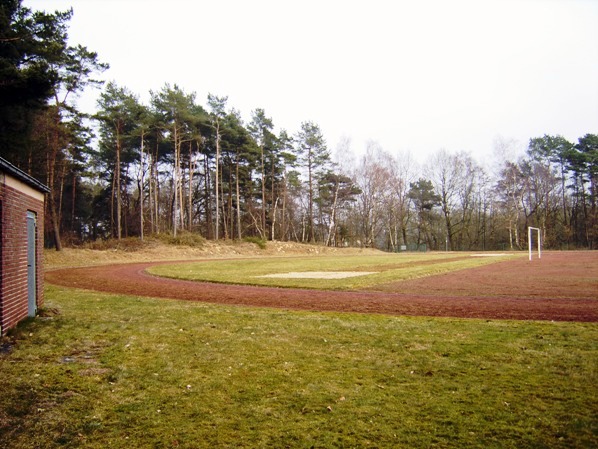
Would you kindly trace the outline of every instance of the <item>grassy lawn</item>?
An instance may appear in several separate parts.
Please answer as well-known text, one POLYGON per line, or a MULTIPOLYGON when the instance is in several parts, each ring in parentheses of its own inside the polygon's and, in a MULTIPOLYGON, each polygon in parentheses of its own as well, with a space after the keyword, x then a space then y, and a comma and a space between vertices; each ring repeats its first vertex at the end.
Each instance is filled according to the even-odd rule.
POLYGON ((234 307, 114 295, 46 286, 46 316, 24 324, 1 346, 0 363, 0 448, 109 447, 144 448, 269 447, 542 448, 585 448, 598 446, 598 328, 596 324, 387 317, 375 315, 316 313, 234 307))
POLYGON ((148 270, 151 274, 179 279, 225 283, 235 283, 252 285, 341 290, 369 288, 390 282, 416 278, 479 266, 506 260, 515 257, 524 257, 520 254, 509 254, 499 257, 472 257, 467 253, 385 254, 375 255, 355 255, 308 257, 267 258, 236 260, 220 260, 201 262, 188 262, 177 264, 153 266, 148 270), (308 271, 326 271, 330 272, 345 271, 374 272, 370 274, 343 279, 322 279, 270 278, 261 276, 272 274, 308 271))

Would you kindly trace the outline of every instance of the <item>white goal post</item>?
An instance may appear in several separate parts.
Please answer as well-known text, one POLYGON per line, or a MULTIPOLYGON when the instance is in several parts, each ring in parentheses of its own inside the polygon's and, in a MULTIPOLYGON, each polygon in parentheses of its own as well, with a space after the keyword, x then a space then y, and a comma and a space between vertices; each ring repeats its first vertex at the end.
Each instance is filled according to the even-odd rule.
POLYGON ((542 244, 541 239, 541 232, 540 228, 532 227, 528 227, 528 238, 529 256, 529 260, 532 261, 532 239, 533 231, 537 231, 537 243, 538 255, 538 259, 541 259, 541 248, 542 244))

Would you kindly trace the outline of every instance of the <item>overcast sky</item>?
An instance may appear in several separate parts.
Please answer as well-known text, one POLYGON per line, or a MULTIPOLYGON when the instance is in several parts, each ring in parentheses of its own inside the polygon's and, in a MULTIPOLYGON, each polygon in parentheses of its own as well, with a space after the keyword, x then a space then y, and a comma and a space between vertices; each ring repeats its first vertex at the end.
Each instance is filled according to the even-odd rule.
MULTIPOLYGON (((376 141, 389 153, 411 152, 420 162, 436 150, 468 151, 480 162, 492 155, 496 138, 514 139, 524 148, 529 138, 558 133, 573 141, 587 133, 598 133, 598 0, 432 0, 428 1, 246 0, 24 0, 23 4, 35 10, 65 10, 72 6, 74 11, 69 34, 71 44, 81 44, 98 53, 100 60, 112 66, 103 77, 131 90, 147 103, 150 90, 159 91, 166 83, 177 84, 187 92, 196 92, 199 104, 206 105, 207 94, 229 95, 228 105, 240 111, 247 122, 254 108, 263 108, 273 120, 277 130, 284 128, 295 134, 303 121, 314 121, 321 127, 330 149, 334 150, 342 136, 350 137, 354 153, 362 152, 368 140, 376 141)), ((81 100, 84 110, 96 106, 91 94, 81 100)))

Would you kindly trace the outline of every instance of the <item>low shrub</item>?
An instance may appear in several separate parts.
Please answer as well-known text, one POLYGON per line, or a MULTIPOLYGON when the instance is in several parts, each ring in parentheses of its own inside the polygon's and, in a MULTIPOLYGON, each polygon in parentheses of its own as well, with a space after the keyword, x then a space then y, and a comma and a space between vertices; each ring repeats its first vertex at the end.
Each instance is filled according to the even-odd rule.
POLYGON ((166 244, 172 245, 193 247, 200 248, 205 245, 206 239, 198 234, 186 231, 181 231, 175 236, 171 234, 157 234, 153 237, 166 244))
POLYGON ((266 240, 258 237, 252 236, 254 237, 245 237, 243 240, 244 242, 256 244, 260 249, 266 249, 266 244, 267 244, 266 240))
POLYGON ((146 246, 146 242, 141 240, 139 237, 129 237, 120 239, 114 239, 98 240, 85 244, 83 248, 95 250, 105 251, 110 250, 118 250, 131 252, 140 250, 146 246))

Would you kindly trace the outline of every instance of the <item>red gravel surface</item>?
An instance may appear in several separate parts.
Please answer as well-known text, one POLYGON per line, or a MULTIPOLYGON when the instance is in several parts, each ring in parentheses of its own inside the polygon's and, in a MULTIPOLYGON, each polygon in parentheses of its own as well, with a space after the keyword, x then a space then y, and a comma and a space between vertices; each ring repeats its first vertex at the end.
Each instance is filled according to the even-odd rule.
POLYGON ((269 307, 288 309, 340 312, 373 313, 398 315, 472 318, 598 322, 598 252, 545 252, 540 260, 516 259, 467 270, 385 285, 374 291, 359 291, 343 292, 274 288, 216 284, 174 280, 149 275, 144 269, 159 263, 143 263, 54 270, 46 273, 47 282, 58 285, 114 293, 234 305, 269 307))

